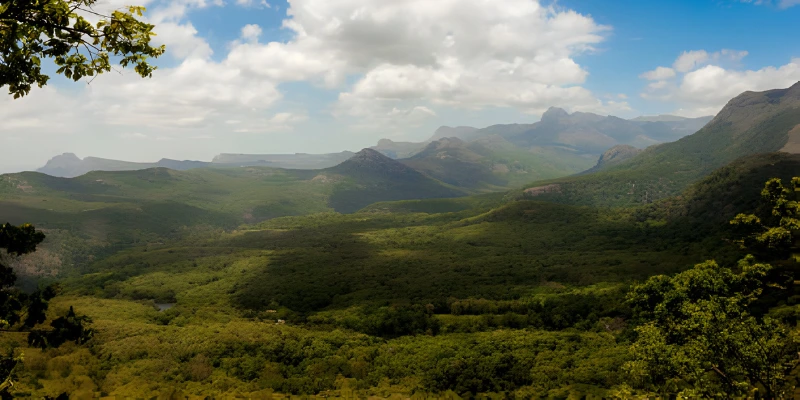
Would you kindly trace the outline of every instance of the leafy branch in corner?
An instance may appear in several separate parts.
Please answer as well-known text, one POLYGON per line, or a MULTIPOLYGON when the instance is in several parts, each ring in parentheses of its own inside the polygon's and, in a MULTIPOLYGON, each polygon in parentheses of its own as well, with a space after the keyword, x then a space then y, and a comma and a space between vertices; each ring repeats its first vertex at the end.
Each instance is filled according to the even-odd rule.
POLYGON ((111 71, 111 57, 116 57, 122 67, 133 66, 136 73, 142 77, 150 77, 156 68, 148 63, 149 58, 157 58, 165 52, 165 46, 151 47, 154 26, 138 19, 144 15, 145 7, 131 6, 124 10, 116 10, 108 14, 99 13, 92 8, 98 0, 0 0, 0 87, 8 85, 10 94, 17 98, 27 95, 34 84, 41 88, 48 83, 49 76, 41 72, 42 59, 52 59, 58 67, 57 73, 75 81, 111 71), (85 15, 100 18, 94 25, 88 21, 85 15))

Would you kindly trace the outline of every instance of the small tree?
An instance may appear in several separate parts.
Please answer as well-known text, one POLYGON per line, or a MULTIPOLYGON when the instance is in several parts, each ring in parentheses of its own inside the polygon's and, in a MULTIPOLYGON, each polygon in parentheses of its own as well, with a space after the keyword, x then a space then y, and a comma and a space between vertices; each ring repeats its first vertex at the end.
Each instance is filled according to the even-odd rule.
POLYGON ((97 75, 111 70, 111 57, 116 57, 121 66, 133 65, 136 73, 143 77, 149 77, 156 68, 146 61, 151 57, 156 58, 164 53, 165 46, 152 47, 150 43, 154 26, 138 20, 145 8, 133 6, 104 15, 91 8, 98 0, 0 0, 0 87, 8 85, 10 94, 17 98, 28 94, 34 83, 40 88, 47 84, 49 77, 41 72, 42 59, 52 59, 58 67, 57 73, 76 81, 84 77, 97 75), (86 19, 86 15, 98 16, 99 20, 95 25, 86 19))
MULTIPOLYGON (((86 316, 76 316, 71 306, 68 314, 52 321, 49 329, 36 328, 45 321, 49 301, 57 295, 58 287, 54 285, 38 290, 31 294, 24 293, 15 287, 16 275, 12 269, 2 263, 0 258, 0 330, 5 331, 13 330, 29 332, 28 339, 29 345, 42 348, 57 347, 68 341, 83 344, 92 337, 93 331, 86 328, 85 324, 91 322, 86 316)), ((9 224, 0 225, 0 249, 4 249, 8 255, 17 256, 33 252, 46 236, 31 225, 14 226, 9 224)), ((0 358, 0 395, 5 396, 13 385, 12 377, 15 370, 22 360, 22 354, 16 354, 13 350, 0 358)))
MULTIPOLYGON (((633 359, 623 367, 637 384, 664 394, 690 397, 721 398, 745 395, 757 390, 762 397, 770 399, 787 397, 792 385, 788 376, 799 364, 800 337, 773 318, 756 316, 750 310, 770 284, 768 275, 773 266, 756 262, 755 256, 749 255, 739 262, 737 272, 709 260, 673 277, 661 276, 652 277, 642 284, 633 286, 628 298, 636 314, 646 322, 637 328, 638 338, 631 348, 633 359)), ((768 180, 762 193, 770 208, 770 215, 764 218, 740 214, 731 223, 743 229, 743 237, 736 242, 771 258, 784 257, 794 249, 798 230, 798 204, 791 198, 800 183, 800 179, 794 177, 791 189, 783 187, 779 179, 768 180)))

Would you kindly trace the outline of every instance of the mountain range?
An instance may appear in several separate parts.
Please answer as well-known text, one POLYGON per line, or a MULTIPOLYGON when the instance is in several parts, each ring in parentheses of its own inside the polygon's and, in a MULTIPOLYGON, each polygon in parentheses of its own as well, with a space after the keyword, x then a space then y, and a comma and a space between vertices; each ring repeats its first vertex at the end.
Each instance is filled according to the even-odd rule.
POLYGON ((541 183, 540 187, 559 188, 540 195, 542 199, 583 205, 622 205, 649 202, 678 194, 692 183, 737 159, 756 154, 776 152, 800 153, 800 82, 788 88, 757 92, 745 92, 729 101, 726 105, 710 122, 697 132, 673 142, 652 146, 636 154, 630 152, 619 162, 595 166, 595 173, 563 178, 541 183))
POLYGON ((628 120, 612 116, 603 116, 591 113, 577 112, 570 114, 563 109, 552 107, 543 114, 539 122, 528 124, 508 124, 494 125, 481 129, 464 126, 454 127, 444 126, 439 128, 430 139, 421 143, 383 141, 373 148, 395 158, 409 157, 424 148, 425 144, 447 137, 455 137, 468 142, 494 136, 498 136, 521 148, 542 147, 548 148, 557 147, 570 150, 578 154, 589 154, 598 156, 611 147, 622 144, 642 148, 655 144, 673 141, 697 131, 710 121, 713 117, 688 118, 673 116, 640 117, 628 120))
MULTIPOLYGON (((559 108, 551 108, 542 117, 541 121, 531 124, 495 125, 481 129, 465 126, 439 128, 428 140, 421 142, 396 142, 383 138, 372 148, 393 159, 409 159, 409 164, 421 165, 419 158, 411 160, 415 155, 426 150, 430 144, 448 138, 458 138, 467 144, 476 141, 482 144, 481 154, 490 171, 475 164, 469 167, 482 169, 480 175, 493 172, 502 174, 505 167, 496 165, 490 159, 522 164, 526 173, 530 173, 528 181, 568 175, 585 170, 606 150, 616 145, 623 144, 643 148, 653 144, 674 140, 696 131, 712 118, 708 117, 690 119, 673 116, 641 117, 631 120, 580 112, 570 114, 559 108), (505 159, 509 152, 517 154, 513 159, 505 159), (495 150, 498 154, 490 155, 495 150)), ((211 162, 163 159, 153 163, 139 163, 93 157, 79 158, 74 154, 67 153, 54 157, 37 171, 59 177, 76 177, 91 171, 117 171, 164 167, 177 170, 185 170, 197 168, 259 166, 292 169, 323 169, 337 165, 355 154, 349 151, 339 153, 319 154, 218 154, 211 162)), ((475 183, 471 186, 504 187, 510 182, 519 183, 513 176, 495 179, 486 175, 481 184, 475 183)), ((478 158, 471 156, 459 161, 465 163, 476 162, 478 158)), ((452 143, 435 145, 453 147, 452 143)))

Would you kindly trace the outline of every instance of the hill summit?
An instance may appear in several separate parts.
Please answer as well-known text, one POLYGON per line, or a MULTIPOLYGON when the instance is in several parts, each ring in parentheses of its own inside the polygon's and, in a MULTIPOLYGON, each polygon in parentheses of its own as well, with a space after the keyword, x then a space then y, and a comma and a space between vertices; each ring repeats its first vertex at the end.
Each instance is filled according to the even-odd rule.
POLYGON ((466 195, 464 191, 447 185, 420 172, 398 161, 392 159, 375 150, 366 148, 360 151, 350 158, 337 166, 326 169, 325 172, 343 176, 349 183, 338 186, 330 197, 329 205, 339 212, 353 212, 370 204, 381 201, 455 197, 466 195))
POLYGON ((386 156, 378 151, 366 147, 342 163, 329 169, 331 171, 345 175, 372 176, 394 177, 422 175, 415 170, 397 161, 386 156))

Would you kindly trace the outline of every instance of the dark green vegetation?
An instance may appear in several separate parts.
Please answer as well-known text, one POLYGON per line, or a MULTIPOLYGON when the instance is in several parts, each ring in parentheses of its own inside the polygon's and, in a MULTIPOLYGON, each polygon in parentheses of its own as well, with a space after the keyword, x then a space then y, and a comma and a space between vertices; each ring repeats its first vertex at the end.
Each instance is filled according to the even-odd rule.
POLYGON ((149 46, 154 26, 140 21, 144 8, 133 6, 104 15, 92 11, 92 7, 98 0, 42 0, 38 1, 0 1, 0 57, 3 61, 0 65, 0 87, 8 86, 9 93, 18 98, 29 93, 33 84, 41 88, 48 83, 49 76, 42 72, 41 61, 51 59, 59 67, 56 72, 76 81, 80 79, 111 71, 112 59, 123 67, 131 65, 139 76, 149 77, 156 68, 148 63, 148 58, 160 57, 166 49, 163 45, 156 48, 149 46), (79 12, 88 12, 101 18, 96 24, 89 23, 79 12))
POLYGON ((730 223, 739 228, 737 243, 758 255, 759 260, 776 262, 777 269, 770 264, 758 263, 752 254, 739 261, 736 270, 719 266, 715 261, 707 261, 671 278, 663 275, 652 277, 643 284, 634 286, 628 297, 636 316, 646 322, 635 329, 638 337, 632 348, 634 359, 626 364, 625 368, 636 384, 651 388, 668 397, 712 398, 753 395, 769 399, 797 397, 797 368, 800 364, 798 336, 792 329, 797 325, 796 316, 782 307, 770 313, 776 297, 785 296, 796 281, 796 261, 791 259, 797 250, 800 236, 800 178, 794 177, 787 187, 777 178, 769 179, 761 193, 765 208, 754 214, 738 214, 730 223))

